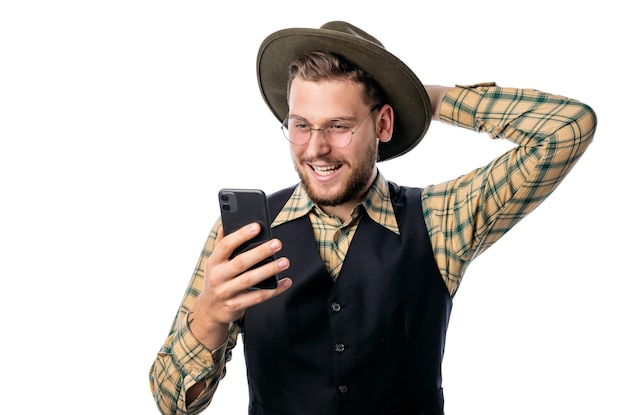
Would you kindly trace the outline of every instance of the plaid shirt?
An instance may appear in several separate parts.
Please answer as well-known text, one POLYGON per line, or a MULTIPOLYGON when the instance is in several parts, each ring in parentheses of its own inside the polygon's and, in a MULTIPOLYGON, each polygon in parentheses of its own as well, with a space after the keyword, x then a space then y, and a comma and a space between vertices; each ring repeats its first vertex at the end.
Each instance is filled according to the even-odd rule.
MULTIPOLYGON (((518 145, 489 163, 453 180, 424 188, 422 199, 423 212, 437 265, 451 296, 455 294, 468 264, 501 237, 548 196, 566 175, 589 145, 595 131, 597 117, 589 107, 577 101, 528 89, 501 88, 491 84, 480 84, 472 86, 452 88, 445 96, 440 109, 440 121, 487 134, 492 138, 505 138, 518 145)), ((150 371, 151 388, 159 408, 163 414, 191 414, 199 412, 208 406, 219 381, 226 373, 225 364, 241 330, 236 321, 231 326, 229 337, 223 346, 215 350, 207 350, 193 336, 187 324, 187 313, 202 288, 204 262, 211 253, 220 224, 218 220, 209 236, 169 334, 150 371), (186 408, 185 395, 189 387, 204 379, 207 385, 199 397, 186 408)), ((313 204, 299 185, 272 224, 277 225, 305 215, 309 215, 321 257, 333 278, 337 278, 350 243, 362 215, 366 214, 392 232, 399 233, 390 198, 387 181, 379 173, 363 202, 356 206, 346 223, 326 214, 313 204)))

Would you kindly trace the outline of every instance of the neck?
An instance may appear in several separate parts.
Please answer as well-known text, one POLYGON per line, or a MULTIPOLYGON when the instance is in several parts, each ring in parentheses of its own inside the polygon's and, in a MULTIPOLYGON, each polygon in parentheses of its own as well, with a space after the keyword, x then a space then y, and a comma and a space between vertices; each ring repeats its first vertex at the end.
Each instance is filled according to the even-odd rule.
POLYGON ((337 206, 320 206, 320 209, 325 213, 329 215, 337 217, 342 223, 344 223, 349 220, 352 212, 354 208, 359 202, 351 202, 349 203, 345 203, 341 205, 337 206))

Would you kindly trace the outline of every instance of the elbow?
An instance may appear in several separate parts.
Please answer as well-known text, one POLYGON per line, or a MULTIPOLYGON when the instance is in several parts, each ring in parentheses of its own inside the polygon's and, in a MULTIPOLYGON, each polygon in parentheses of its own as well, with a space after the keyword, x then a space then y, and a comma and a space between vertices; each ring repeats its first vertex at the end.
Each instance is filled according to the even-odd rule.
POLYGON ((588 105, 581 103, 576 117, 575 118, 575 130, 574 132, 579 139, 580 146, 584 149, 590 144, 594 137, 597 126, 597 116, 594 110, 588 105))
POLYGON ((592 141, 597 127, 597 117, 595 112, 590 106, 576 101, 568 102, 567 112, 562 112, 564 124, 552 135, 548 145, 553 145, 558 148, 569 153, 571 158, 576 159, 585 152, 589 145, 592 141))

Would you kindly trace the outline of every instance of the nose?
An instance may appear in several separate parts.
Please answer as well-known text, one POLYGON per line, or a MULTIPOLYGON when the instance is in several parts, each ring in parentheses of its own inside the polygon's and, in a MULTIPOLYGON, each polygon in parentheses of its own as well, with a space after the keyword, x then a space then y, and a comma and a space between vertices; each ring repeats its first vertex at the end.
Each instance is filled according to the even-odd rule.
POLYGON ((321 155, 327 154, 331 149, 331 147, 326 139, 324 132, 322 128, 311 128, 311 137, 307 145, 307 153, 309 157, 318 157, 321 155))

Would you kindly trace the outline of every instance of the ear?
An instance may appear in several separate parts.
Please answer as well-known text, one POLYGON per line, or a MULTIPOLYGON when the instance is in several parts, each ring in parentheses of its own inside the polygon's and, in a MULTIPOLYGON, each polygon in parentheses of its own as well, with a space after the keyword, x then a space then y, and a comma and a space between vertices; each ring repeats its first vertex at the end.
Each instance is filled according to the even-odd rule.
POLYGON ((391 106, 386 104, 381 107, 378 113, 377 120, 377 136, 380 142, 387 142, 391 140, 393 131, 394 119, 394 115, 393 110, 391 106))

